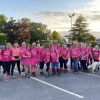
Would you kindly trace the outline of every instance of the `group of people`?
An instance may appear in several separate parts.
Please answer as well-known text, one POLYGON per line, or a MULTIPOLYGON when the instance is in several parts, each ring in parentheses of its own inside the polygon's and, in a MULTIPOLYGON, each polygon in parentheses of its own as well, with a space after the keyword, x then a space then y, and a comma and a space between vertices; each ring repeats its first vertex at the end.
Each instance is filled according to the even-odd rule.
POLYGON ((53 42, 46 46, 38 44, 35 43, 35 42, 30 45, 31 44, 27 44, 24 42, 23 41, 20 47, 16 41, 12 46, 11 43, 6 43, 4 48, 1 48, 0 51, 0 66, 4 67, 3 68, 3 79, 7 81, 9 79, 9 75, 13 77, 14 77, 14 71, 16 66, 18 69, 19 77, 21 74, 21 72, 24 72, 25 77, 29 78, 31 76, 36 76, 37 67, 38 69, 39 67, 40 74, 45 76, 48 77, 50 73, 49 73, 51 69, 53 77, 56 73, 58 76, 60 75, 62 71, 66 73, 69 70, 67 64, 70 58, 70 68, 74 73, 78 73, 79 70, 81 70, 85 72, 89 71, 88 70, 87 66, 90 64, 92 64, 93 61, 99 62, 100 52, 99 47, 96 45, 93 49, 90 44, 82 43, 78 43, 76 42, 69 46, 65 44, 61 44, 56 42, 53 42), (45 73, 44 70, 44 65, 46 68, 45 73))

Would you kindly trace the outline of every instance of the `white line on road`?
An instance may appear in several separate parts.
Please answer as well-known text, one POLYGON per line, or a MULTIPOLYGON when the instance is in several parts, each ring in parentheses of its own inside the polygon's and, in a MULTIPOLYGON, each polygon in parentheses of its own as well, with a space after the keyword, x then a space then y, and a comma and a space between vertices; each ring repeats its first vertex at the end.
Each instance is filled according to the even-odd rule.
POLYGON ((81 72, 79 73, 85 74, 89 76, 97 77, 100 78, 100 76, 98 75, 92 74, 81 72))
POLYGON ((83 99, 84 97, 78 94, 72 92, 59 87, 49 83, 39 79, 31 77, 31 79, 35 80, 39 82, 52 87, 64 92, 70 94, 79 98, 83 99))

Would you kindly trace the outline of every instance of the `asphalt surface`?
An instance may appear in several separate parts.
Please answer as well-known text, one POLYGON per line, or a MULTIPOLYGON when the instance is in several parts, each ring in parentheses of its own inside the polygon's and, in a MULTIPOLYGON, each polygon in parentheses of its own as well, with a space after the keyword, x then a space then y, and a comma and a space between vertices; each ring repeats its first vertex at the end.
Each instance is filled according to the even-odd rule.
POLYGON ((40 76, 38 72, 37 75, 35 78, 26 78, 22 77, 14 79, 10 79, 9 81, 3 81, 0 77, 0 100, 99 100, 100 98, 100 72, 94 73, 96 74, 88 73, 84 73, 80 72, 79 74, 74 74, 71 72, 67 72, 69 73, 62 73, 61 76, 51 76, 48 78, 47 78, 44 76, 40 76))

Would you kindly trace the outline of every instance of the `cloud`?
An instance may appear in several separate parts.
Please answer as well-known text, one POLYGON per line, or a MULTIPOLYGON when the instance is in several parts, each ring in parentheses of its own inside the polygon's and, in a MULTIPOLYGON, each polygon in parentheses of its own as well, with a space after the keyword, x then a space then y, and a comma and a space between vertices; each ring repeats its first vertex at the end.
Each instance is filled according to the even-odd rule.
POLYGON ((88 2, 88 4, 83 7, 79 6, 76 9, 76 7, 70 10, 66 10, 65 12, 48 12, 50 11, 38 12, 27 11, 21 16, 26 17, 27 17, 27 16, 34 21, 41 22, 47 25, 49 29, 58 31, 69 31, 71 27, 71 19, 69 18, 69 14, 74 13, 75 13, 75 16, 73 18, 73 23, 74 23, 76 19, 80 14, 84 16, 87 20, 87 21, 89 24, 89 29, 91 30, 91 34, 92 32, 96 37, 98 36, 100 37, 98 34, 100 31, 100 0, 90 0, 90 2, 88 2))

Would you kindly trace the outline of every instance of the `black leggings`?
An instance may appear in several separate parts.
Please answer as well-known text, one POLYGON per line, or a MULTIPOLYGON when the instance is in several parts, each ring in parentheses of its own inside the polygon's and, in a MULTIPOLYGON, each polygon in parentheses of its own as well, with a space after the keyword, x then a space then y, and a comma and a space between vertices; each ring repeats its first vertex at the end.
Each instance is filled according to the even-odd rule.
POLYGON ((67 69, 67 64, 68 60, 64 60, 63 58, 63 61, 64 69, 67 69))
POLYGON ((40 62, 40 69, 43 69, 44 67, 45 62, 40 62))
POLYGON ((21 73, 20 68, 20 60, 12 60, 11 64, 12 62, 11 74, 13 76, 15 66, 17 63, 17 66, 19 74, 21 73))
POLYGON ((60 67, 61 70, 63 67, 63 60, 61 56, 59 59, 60 67))
POLYGON ((10 62, 2 62, 3 71, 4 75, 5 73, 9 74, 10 64, 10 62))
POLYGON ((47 69, 46 67, 46 72, 48 72, 50 68, 50 62, 48 63, 46 63, 47 69))
POLYGON ((4 62, 0 61, 0 69, 3 64, 2 63, 4 62))
POLYGON ((88 70, 87 67, 87 61, 85 60, 81 60, 81 64, 83 71, 87 71, 88 70))

